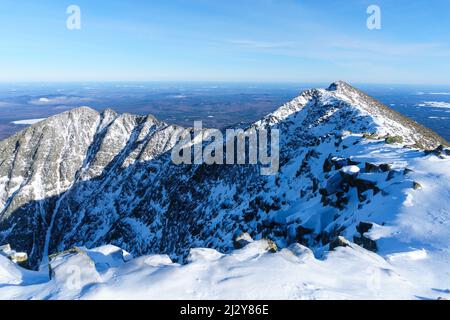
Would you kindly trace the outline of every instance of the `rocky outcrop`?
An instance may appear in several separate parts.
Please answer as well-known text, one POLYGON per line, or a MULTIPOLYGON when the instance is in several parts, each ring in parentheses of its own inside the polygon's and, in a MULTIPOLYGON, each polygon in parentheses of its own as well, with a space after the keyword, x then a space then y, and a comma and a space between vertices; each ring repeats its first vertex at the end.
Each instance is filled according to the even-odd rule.
POLYGON ((359 234, 359 236, 354 236, 353 240, 355 244, 359 245, 367 250, 371 251, 376 252, 378 251, 377 242, 373 240, 366 236, 365 233, 369 232, 372 228, 373 224, 369 222, 361 222, 357 225, 356 229, 359 234))
POLYGON ((11 248, 12 247, 9 244, 0 246, 0 255, 2 255, 6 257, 12 261, 13 262, 23 267, 28 267, 28 254, 24 252, 17 252, 11 248))

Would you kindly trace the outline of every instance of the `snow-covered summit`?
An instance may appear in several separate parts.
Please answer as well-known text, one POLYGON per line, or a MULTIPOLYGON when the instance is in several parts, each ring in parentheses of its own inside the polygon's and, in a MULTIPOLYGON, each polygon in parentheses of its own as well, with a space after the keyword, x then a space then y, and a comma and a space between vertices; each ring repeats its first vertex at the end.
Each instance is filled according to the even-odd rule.
POLYGON ((305 131, 315 127, 316 134, 328 133, 334 130, 341 130, 381 137, 402 137, 402 143, 423 149, 432 149, 442 145, 450 145, 447 141, 429 129, 404 116, 343 81, 339 81, 332 84, 326 89, 312 89, 304 91, 299 96, 267 116, 262 120, 256 123, 256 126, 267 125, 271 126, 286 122, 292 131, 293 124, 305 131))

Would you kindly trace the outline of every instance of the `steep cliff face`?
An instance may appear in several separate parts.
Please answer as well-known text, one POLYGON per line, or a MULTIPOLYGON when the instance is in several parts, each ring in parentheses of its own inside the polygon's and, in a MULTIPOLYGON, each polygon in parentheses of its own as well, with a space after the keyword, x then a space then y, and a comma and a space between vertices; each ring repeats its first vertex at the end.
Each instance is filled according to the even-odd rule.
MULTIPOLYGON (((227 252, 231 250, 235 236, 247 231, 254 239, 269 238, 282 247, 294 242, 300 242, 321 251, 340 235, 349 237, 358 236, 356 228, 361 221, 370 221, 373 225, 398 227, 397 233, 388 231, 385 236, 400 241, 407 241, 400 228, 411 228, 407 221, 397 222, 407 206, 416 179, 425 178, 426 174, 410 171, 434 155, 427 155, 419 149, 434 149, 447 142, 431 131, 404 117, 345 83, 337 81, 327 89, 310 89, 252 126, 258 128, 275 128, 280 130, 280 173, 274 176, 261 176, 259 165, 174 165, 170 154, 175 142, 175 138, 182 128, 165 124, 150 116, 143 117, 127 114, 119 115, 108 109, 100 114, 90 108, 81 108, 49 118, 0 143, 0 243, 10 243, 14 249, 29 253, 31 267, 37 267, 50 254, 76 246, 94 247, 109 243, 117 245, 133 254, 166 253, 176 260, 182 261, 192 247, 209 247, 227 252), (352 177, 346 169, 351 166, 358 168, 352 177), (390 210, 389 214, 380 209, 382 204, 390 210)), ((428 241, 422 230, 411 234, 415 241, 428 241)), ((444 148, 437 160, 448 166, 444 148)), ((437 242, 443 229, 432 235, 437 242)), ((376 250, 382 250, 384 246, 379 244, 376 250)), ((437 192, 448 192, 448 188, 437 192)))

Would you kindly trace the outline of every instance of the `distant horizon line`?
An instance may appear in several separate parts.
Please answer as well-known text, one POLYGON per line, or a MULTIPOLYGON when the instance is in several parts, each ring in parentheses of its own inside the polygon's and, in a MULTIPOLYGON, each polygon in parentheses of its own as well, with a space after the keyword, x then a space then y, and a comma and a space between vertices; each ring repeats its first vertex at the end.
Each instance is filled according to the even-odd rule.
MULTIPOLYGON (((144 84, 151 83, 190 84, 245 84, 276 85, 329 85, 340 80, 330 81, 293 81, 289 80, 283 81, 269 81, 247 80, 67 80, 59 81, 55 80, 49 81, 45 80, 13 81, 8 81, 0 80, 0 85, 15 85, 58 84, 144 84)), ((450 86, 450 83, 412 83, 390 82, 383 83, 377 82, 362 82, 358 81, 356 82, 341 80, 351 84, 356 85, 397 86, 450 86)))

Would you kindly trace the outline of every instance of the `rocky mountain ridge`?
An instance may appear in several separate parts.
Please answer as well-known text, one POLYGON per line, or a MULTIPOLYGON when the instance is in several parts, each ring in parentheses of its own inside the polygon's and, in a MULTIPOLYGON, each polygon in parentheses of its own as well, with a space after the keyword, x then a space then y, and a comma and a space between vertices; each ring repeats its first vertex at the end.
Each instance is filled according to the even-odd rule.
MULTIPOLYGON (((206 247, 228 252, 233 249, 235 238, 246 232, 253 239, 268 238, 280 248, 295 242, 303 243, 319 253, 339 243, 339 235, 372 247, 371 239, 356 231, 361 222, 368 221, 375 229, 394 222, 408 200, 409 190, 419 189, 410 159, 438 156, 447 158, 446 149, 438 146, 449 144, 433 132, 404 117, 344 82, 336 82, 327 89, 308 90, 252 126, 256 128, 275 128, 280 130, 280 173, 272 177, 260 176, 259 166, 243 165, 173 165, 170 155, 176 136, 183 128, 161 122, 151 116, 120 115, 109 109, 101 113, 85 107, 54 116, 32 126, 0 143, 0 244, 9 243, 16 250, 29 254, 29 265, 34 268, 46 262, 48 255, 78 246, 95 247, 106 244, 115 244, 136 256, 152 253, 166 253, 175 261, 184 261, 193 247, 206 247), (377 207, 383 201, 393 209, 388 217, 377 207), (357 167, 352 175, 347 171, 350 166, 357 167)), ((418 236, 414 241, 426 241, 418 236)))

